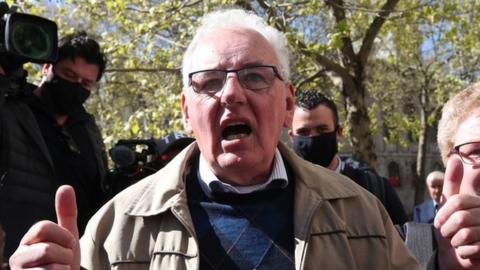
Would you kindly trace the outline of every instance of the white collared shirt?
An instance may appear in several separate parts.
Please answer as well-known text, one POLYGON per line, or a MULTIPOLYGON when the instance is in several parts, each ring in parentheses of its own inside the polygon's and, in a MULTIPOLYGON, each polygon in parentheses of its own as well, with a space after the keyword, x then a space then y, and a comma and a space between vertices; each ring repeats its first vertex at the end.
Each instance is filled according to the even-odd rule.
POLYGON ((223 182, 216 176, 214 174, 211 169, 208 165, 206 160, 201 153, 200 155, 199 164, 198 178, 201 186, 205 191, 210 192, 214 191, 219 192, 246 194, 266 189, 275 181, 282 189, 288 185, 288 178, 284 163, 279 150, 278 151, 278 147, 275 151, 273 167, 269 177, 266 182, 259 184, 248 186, 236 186, 223 182))

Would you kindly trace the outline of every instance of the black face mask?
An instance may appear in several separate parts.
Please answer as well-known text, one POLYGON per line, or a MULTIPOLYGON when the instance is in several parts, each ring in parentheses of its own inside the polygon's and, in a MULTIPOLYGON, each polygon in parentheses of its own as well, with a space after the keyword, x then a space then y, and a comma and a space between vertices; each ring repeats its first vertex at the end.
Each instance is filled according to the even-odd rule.
POLYGON ((67 115, 81 106, 89 96, 91 92, 86 89, 79 83, 66 80, 55 74, 51 81, 45 82, 42 86, 41 99, 48 108, 53 112, 57 114, 63 115, 67 115))
POLYGON ((293 136, 293 147, 296 153, 304 159, 313 163, 326 167, 330 164, 332 160, 337 153, 338 149, 336 137, 336 132, 334 131, 329 133, 325 133, 318 136, 314 136, 310 137, 306 136, 293 136))

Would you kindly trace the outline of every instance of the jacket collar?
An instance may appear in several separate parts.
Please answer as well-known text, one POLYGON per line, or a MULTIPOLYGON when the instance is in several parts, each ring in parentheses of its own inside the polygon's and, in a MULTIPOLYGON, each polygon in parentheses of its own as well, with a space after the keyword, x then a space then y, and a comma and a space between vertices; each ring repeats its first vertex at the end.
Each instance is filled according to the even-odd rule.
POLYGON ((322 200, 328 200, 346 198, 358 195, 358 192, 356 188, 350 184, 343 185, 342 182, 352 182, 352 180, 336 172, 321 166, 309 162, 304 160, 300 157, 291 149, 282 143, 279 143, 279 149, 286 163, 293 165, 291 167, 293 171, 296 185, 304 185, 322 200))
MULTIPOLYGON (((175 205, 186 203, 185 179, 191 168, 190 161, 194 156, 199 155, 199 150, 196 142, 193 142, 163 168, 155 174, 151 175, 137 184, 126 190, 125 211, 126 215, 139 216, 150 216, 159 214, 168 210, 175 205)), ((296 189, 309 190, 310 196, 314 197, 316 201, 329 200, 351 197, 357 195, 357 190, 351 185, 344 185, 339 182, 352 180, 341 176, 335 172, 330 170, 303 160, 284 144, 280 142, 278 147, 286 163, 290 164, 293 172, 296 189)))

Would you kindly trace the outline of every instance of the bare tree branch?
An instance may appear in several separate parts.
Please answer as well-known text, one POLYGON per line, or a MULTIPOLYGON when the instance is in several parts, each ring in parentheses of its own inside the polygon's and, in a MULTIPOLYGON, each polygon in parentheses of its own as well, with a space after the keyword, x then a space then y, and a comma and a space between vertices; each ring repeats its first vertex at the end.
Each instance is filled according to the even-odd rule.
MULTIPOLYGON (((310 51, 307 47, 302 41, 298 40, 294 45, 298 48, 300 52, 309 57, 318 64, 322 66, 327 70, 336 73, 340 77, 346 80, 350 80, 351 77, 347 69, 338 64, 324 56, 318 53, 314 53, 310 51)), ((274 26, 279 30, 285 32, 288 26, 285 22, 289 19, 284 16, 285 15, 279 16, 276 14, 276 10, 272 8, 268 3, 263 0, 258 0, 259 5, 264 9, 270 19, 274 20, 274 26)))
POLYGON ((162 40, 172 45, 185 49, 187 48, 187 46, 183 44, 177 42, 171 39, 165 37, 159 34, 158 34, 155 36, 162 40))
POLYGON ((358 54, 358 58, 361 65, 364 66, 370 54, 374 41, 386 19, 393 10, 399 1, 400 0, 388 0, 383 6, 381 10, 377 15, 377 16, 368 28, 364 38, 362 44, 361 48, 358 54))
POLYGON ((105 72, 109 73, 114 72, 126 73, 131 72, 143 72, 150 73, 163 72, 176 73, 180 74, 181 73, 181 69, 179 68, 110 68, 105 70, 105 72))
POLYGON ((304 85, 313 81, 318 78, 323 76, 326 70, 324 69, 320 69, 312 75, 296 83, 295 87, 297 88, 295 89, 299 89, 304 85))
MULTIPOLYGON (((344 23, 346 23, 346 17, 345 13, 344 0, 325 0, 325 3, 331 7, 336 21, 337 25, 344 23)), ((342 36, 342 41, 343 45, 341 49, 343 57, 351 63, 356 63, 356 57, 355 53, 353 49, 352 41, 350 36, 344 33, 342 36)))
POLYGON ((303 42, 299 41, 298 40, 297 46, 301 53, 311 58, 318 64, 324 67, 327 71, 331 71, 334 72, 340 77, 345 80, 351 80, 351 76, 348 71, 348 70, 343 67, 335 62, 326 57, 325 56, 318 53, 314 53, 306 47, 306 46, 303 42))

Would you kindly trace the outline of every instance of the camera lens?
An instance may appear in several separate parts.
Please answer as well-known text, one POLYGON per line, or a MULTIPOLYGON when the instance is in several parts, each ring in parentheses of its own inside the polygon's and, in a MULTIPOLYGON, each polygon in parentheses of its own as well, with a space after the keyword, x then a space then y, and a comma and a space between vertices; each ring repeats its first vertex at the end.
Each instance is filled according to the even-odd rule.
POLYGON ((23 61, 27 62, 43 63, 55 61, 57 54, 57 27, 54 22, 41 17, 28 14, 18 13, 12 13, 7 16, 5 31, 6 48, 8 53, 20 57, 23 61))
POLYGON ((37 25, 33 24, 29 22, 22 22, 12 27, 11 36, 11 44, 14 50, 20 55, 25 57, 38 59, 47 58, 51 54, 52 46, 51 41, 47 32, 41 27, 37 25))

